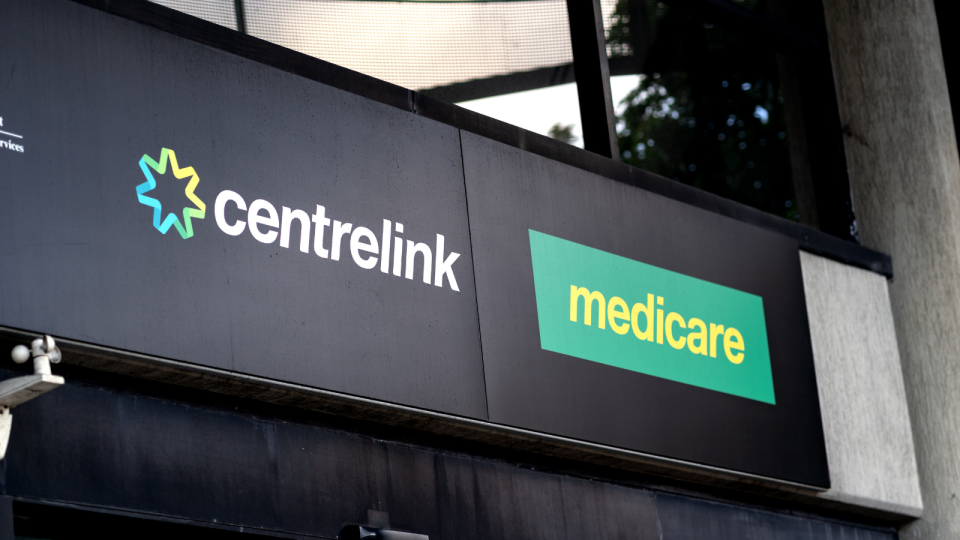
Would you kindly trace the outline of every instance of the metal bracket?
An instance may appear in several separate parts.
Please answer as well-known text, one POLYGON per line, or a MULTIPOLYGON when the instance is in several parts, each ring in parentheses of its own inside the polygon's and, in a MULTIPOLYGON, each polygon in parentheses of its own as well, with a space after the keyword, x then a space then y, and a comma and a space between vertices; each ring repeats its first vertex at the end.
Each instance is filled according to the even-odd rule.
POLYGON ((358 525, 345 525, 338 536, 338 540, 374 540, 378 539, 389 540, 430 540, 427 535, 387 529, 381 529, 358 525))

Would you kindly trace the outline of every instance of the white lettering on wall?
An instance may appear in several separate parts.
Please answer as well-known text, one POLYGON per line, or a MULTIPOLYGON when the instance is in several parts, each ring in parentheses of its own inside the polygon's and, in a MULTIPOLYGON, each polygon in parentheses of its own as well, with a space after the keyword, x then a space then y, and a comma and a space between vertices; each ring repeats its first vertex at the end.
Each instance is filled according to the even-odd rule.
POLYGON ((383 219, 381 239, 369 228, 328 218, 324 206, 316 205, 316 212, 311 216, 305 211, 282 206, 279 215, 274 205, 264 199, 257 199, 248 206, 242 196, 232 190, 224 190, 217 197, 215 204, 216 222, 221 231, 231 236, 240 236, 246 229, 259 242, 269 244, 279 241, 280 247, 289 249, 292 235, 298 241, 294 244, 303 253, 310 253, 310 239, 313 234, 313 253, 320 258, 340 261, 343 249, 347 244, 352 261, 362 269, 369 270, 379 266, 381 272, 410 280, 419 275, 423 283, 443 288, 445 279, 451 290, 459 292, 453 266, 461 254, 453 252, 445 255, 445 236, 436 233, 436 242, 433 250, 428 244, 407 240, 405 250, 403 239, 398 236, 404 232, 403 224, 383 219), (239 219, 246 211, 246 221, 239 219), (394 264, 389 264, 392 251, 394 264), (326 240, 328 230, 331 238, 326 240))

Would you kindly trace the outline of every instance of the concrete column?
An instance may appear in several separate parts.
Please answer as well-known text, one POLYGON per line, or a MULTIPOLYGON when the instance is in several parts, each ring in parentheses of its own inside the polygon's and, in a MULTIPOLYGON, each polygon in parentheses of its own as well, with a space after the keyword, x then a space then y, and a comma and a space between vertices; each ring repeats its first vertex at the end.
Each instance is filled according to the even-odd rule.
POLYGON ((933 0, 824 0, 841 119, 848 134, 845 139, 853 197, 863 244, 892 255, 895 268, 890 293, 912 426, 924 507, 922 518, 904 527, 902 538, 960 538, 960 166, 933 0))

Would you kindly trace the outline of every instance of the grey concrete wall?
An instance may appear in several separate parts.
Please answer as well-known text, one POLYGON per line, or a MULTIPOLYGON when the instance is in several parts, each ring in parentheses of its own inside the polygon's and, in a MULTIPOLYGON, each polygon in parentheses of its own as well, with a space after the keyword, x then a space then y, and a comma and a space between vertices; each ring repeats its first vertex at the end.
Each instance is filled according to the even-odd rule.
POLYGON ((921 515, 922 503, 910 422, 887 282, 882 276, 801 251, 801 261, 830 474, 831 489, 820 496, 827 499, 914 517, 921 515))
POLYGON ((825 0, 824 4, 842 123, 849 125, 845 144, 856 212, 863 244, 892 255, 895 275, 889 287, 912 425, 924 505, 923 518, 903 529, 903 538, 960 538, 960 167, 933 0, 825 0))

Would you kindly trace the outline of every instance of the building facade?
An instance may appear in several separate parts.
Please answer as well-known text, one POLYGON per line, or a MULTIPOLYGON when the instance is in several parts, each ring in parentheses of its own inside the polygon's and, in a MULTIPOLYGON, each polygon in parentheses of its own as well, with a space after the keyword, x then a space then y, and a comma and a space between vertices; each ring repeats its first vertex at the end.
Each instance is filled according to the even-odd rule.
POLYGON ((0 0, 0 162, 4 207, 0 214, 0 343, 10 349, 50 334, 60 349, 40 342, 18 359, 63 357, 45 374, 46 360, 4 364, 0 398, 10 442, 0 468, 0 536, 53 539, 80 534, 308 538, 869 538, 960 538, 960 387, 960 294, 960 166, 950 98, 952 8, 929 2, 624 2, 531 0, 516 2, 168 2, 81 0, 0 0), (582 148, 573 147, 562 123, 547 137, 478 112, 475 100, 565 85, 575 86, 582 148), (540 40, 489 37, 505 21, 527 21, 516 33, 540 40), (625 75, 636 87, 620 101, 611 89, 625 75), (435 64, 406 64, 416 49, 435 64), (380 13, 368 25, 358 7, 380 13), (487 64, 468 55, 488 51, 487 64))

